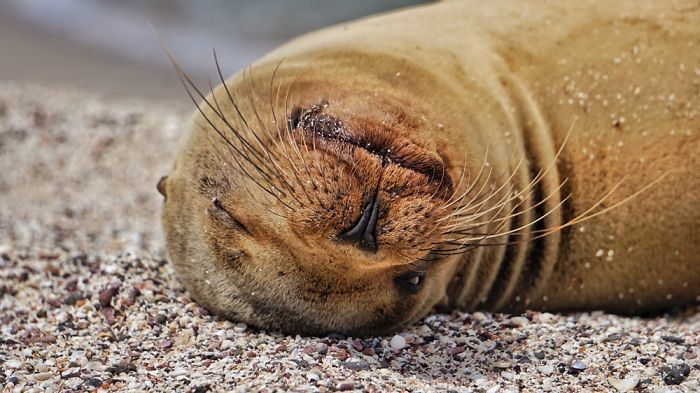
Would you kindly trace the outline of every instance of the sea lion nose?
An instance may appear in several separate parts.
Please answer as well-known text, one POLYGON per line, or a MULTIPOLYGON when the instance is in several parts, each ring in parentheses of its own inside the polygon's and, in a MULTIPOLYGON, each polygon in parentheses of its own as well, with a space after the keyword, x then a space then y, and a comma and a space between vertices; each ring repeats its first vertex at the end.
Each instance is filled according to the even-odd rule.
POLYGON ((378 218, 378 198, 375 196, 367 205, 364 209, 359 219, 351 229, 342 232, 337 236, 339 240, 353 243, 360 249, 371 252, 376 253, 378 248, 377 245, 375 235, 378 218))

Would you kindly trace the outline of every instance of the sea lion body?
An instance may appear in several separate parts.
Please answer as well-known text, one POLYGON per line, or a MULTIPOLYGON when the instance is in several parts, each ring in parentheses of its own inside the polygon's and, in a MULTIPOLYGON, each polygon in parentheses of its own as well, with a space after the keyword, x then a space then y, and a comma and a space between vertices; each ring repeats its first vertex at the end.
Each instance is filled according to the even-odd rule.
POLYGON ((160 188, 167 195, 163 218, 169 254, 193 297, 219 314, 268 328, 315 333, 334 331, 357 333, 388 331, 423 316, 436 306, 503 311, 598 309, 624 313, 655 311, 700 300, 700 3, 689 1, 550 3, 535 1, 445 2, 373 17, 305 35, 278 49, 216 88, 202 104, 177 156, 174 170, 160 188))

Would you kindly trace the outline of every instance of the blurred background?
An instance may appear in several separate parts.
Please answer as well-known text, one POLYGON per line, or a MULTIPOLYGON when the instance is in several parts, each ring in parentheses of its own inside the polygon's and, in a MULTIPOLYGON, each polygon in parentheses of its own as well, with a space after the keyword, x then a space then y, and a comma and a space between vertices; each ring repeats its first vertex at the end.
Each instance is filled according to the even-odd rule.
POLYGON ((0 0, 0 80, 29 81, 52 85, 77 87, 113 95, 137 96, 186 102, 187 97, 148 23, 154 26, 181 66, 197 81, 205 84, 209 75, 215 76, 212 48, 216 48, 225 75, 232 74, 290 38, 315 29, 372 14, 424 2, 417 0, 241 0, 213 0, 199 1, 177 0, 0 0))

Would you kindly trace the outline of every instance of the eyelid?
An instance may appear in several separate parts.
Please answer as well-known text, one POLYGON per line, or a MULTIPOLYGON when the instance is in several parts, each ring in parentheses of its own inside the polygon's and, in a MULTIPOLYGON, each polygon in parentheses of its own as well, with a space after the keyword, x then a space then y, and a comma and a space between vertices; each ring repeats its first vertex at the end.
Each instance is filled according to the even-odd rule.
POLYGON ((214 197, 212 200, 212 208, 210 208, 211 216, 222 221, 231 228, 241 230, 247 233, 247 234, 251 234, 249 230, 237 219, 226 209, 218 198, 214 197))

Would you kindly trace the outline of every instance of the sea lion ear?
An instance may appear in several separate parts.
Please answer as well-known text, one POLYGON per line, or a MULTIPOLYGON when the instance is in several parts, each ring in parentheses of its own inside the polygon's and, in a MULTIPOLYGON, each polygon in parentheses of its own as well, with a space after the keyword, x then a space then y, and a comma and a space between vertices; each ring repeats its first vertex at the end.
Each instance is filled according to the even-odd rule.
POLYGON ((165 176, 161 177, 157 184, 157 189, 160 194, 165 198, 167 198, 167 193, 166 188, 168 176, 165 176))

